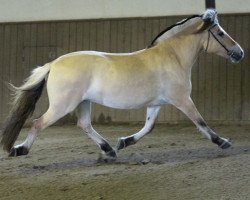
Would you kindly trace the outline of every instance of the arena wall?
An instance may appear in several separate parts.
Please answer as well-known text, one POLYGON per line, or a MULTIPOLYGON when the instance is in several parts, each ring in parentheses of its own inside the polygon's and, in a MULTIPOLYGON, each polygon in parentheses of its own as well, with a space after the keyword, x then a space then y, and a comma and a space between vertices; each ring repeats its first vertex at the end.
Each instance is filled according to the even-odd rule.
MULTIPOLYGON (((0 23, 0 116, 0 124, 3 123, 10 108, 10 104, 11 95, 5 82, 11 82, 16 85, 20 85, 34 67, 45 64, 59 56, 73 51, 84 50, 94 50, 110 52, 129 52, 145 48, 150 42, 160 31, 184 18, 186 16, 165 16, 161 17, 128 18, 110 19, 95 19, 37 22, 26 22, 0 23)), ((202 54, 193 68, 192 78, 193 88, 192 97, 198 109, 206 120, 222 123, 249 123, 250 119, 250 89, 249 36, 250 14, 225 14, 220 16, 221 24, 227 32, 241 44, 245 51, 245 58, 240 64, 234 65, 224 59, 217 56, 207 55, 202 54)), ((135 110, 118 110, 106 108, 99 105, 93 105, 93 120, 97 122, 138 122, 144 120, 145 113, 145 109, 135 110)), ((159 115, 158 121, 172 123, 185 121, 188 119, 174 107, 170 106, 164 106, 159 115)), ((46 109, 48 105, 48 101, 45 93, 38 106, 35 115, 36 117, 42 114, 46 109)), ((68 116, 62 122, 71 122, 74 117, 68 116)))
MULTIPOLYGON (((28 0, 0 0, 0 22, 13 22, 36 21, 42 21, 88 19, 97 19, 118 18, 153 17, 187 15, 191 15, 195 13, 203 13, 205 5, 205 0, 127 0, 75 0, 71 1, 67 0, 44 0, 40 1, 28 0)), ((218 0, 216 3, 219 13, 227 14, 232 13, 250 13, 250 0, 218 0)))

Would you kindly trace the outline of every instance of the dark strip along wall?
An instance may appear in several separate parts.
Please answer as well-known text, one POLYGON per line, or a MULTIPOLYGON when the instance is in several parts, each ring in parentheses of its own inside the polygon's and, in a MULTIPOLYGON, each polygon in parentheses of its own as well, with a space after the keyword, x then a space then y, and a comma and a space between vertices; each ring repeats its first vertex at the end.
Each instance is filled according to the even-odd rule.
MULTIPOLYGON (((123 19, 84 20, 72 21, 46 22, 40 22, 0 24, 0 124, 3 123, 10 108, 10 101, 11 97, 10 92, 5 82, 10 82, 16 85, 20 85, 34 67, 41 66, 63 54, 70 52, 82 50, 93 50, 111 52, 130 52, 145 48, 160 31, 184 18, 179 16, 177 17, 139 18, 123 19)), ((241 44, 245 51, 245 58, 240 64, 234 65, 222 58, 215 56, 202 54, 196 63, 193 68, 192 78, 193 88, 192 97, 198 109, 206 120, 221 123, 235 123, 237 124, 250 122, 250 89, 249 40, 250 14, 239 14, 235 15, 226 15, 220 16, 220 21, 222 26, 235 40, 241 44)), ((145 109, 133 110, 117 110, 108 108, 94 104, 92 117, 95 122, 137 122, 144 121, 145 115, 145 109)), ((164 122, 173 123, 187 121, 187 118, 175 108, 171 106, 164 106, 161 111, 158 118, 158 122, 164 122)), ((46 91, 36 108, 35 117, 39 116, 47 109, 48 103, 46 91)), ((72 123, 75 118, 70 115, 60 121, 64 123, 72 123)))

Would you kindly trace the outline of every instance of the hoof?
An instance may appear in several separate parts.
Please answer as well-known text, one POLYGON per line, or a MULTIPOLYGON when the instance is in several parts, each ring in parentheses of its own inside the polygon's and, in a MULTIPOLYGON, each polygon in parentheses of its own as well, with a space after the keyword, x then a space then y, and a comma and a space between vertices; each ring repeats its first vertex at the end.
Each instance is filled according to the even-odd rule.
POLYGON ((232 144, 230 140, 228 139, 222 138, 218 136, 217 136, 213 138, 212 137, 212 142, 218 145, 221 149, 225 149, 229 148, 232 144))
POLYGON ((116 160, 117 156, 116 152, 117 151, 113 150, 109 152, 107 152, 104 154, 108 157, 115 158, 116 160))
POLYGON ((115 151, 113 150, 111 151, 106 153, 104 152, 99 154, 98 162, 105 163, 111 163, 115 161, 116 161, 117 157, 117 155, 115 151))
POLYGON ((227 149, 227 148, 231 147, 232 143, 231 144, 230 139, 221 138, 223 141, 221 145, 219 147, 223 149, 227 149))
POLYGON ((29 151, 28 150, 26 147, 20 146, 18 147, 12 147, 9 154, 9 157, 15 157, 25 155, 27 155, 29 151))

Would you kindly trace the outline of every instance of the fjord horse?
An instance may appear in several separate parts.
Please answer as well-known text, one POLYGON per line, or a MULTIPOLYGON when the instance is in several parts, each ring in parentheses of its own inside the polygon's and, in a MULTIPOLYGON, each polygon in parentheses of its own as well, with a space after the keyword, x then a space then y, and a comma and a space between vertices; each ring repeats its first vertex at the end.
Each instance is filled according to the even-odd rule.
POLYGON ((152 130, 154 124, 161 106, 167 104, 171 104, 186 114, 206 137, 223 149, 231 146, 230 141, 217 135, 214 131, 210 129, 196 108, 190 96, 191 92, 191 69, 201 51, 212 53, 222 56, 234 62, 239 62, 244 56, 243 50, 222 28, 219 24, 216 11, 208 8, 202 15, 196 15, 188 18, 171 26, 159 34, 146 49, 130 53, 108 53, 92 51, 82 51, 66 54, 53 61, 35 69, 21 87, 13 87, 15 92, 15 98, 12 109, 2 130, 2 136, 1 143, 10 156, 19 156, 28 154, 35 139, 40 131, 51 125, 70 112, 76 110, 78 121, 77 125, 83 129, 86 133, 101 149, 105 155, 112 158, 116 158, 116 151, 135 143, 152 130), (147 107, 146 121, 144 127, 138 132, 130 136, 119 138, 116 149, 112 148, 104 138, 95 131, 91 124, 91 101, 108 107, 122 109, 133 109, 147 107), (49 102, 49 107, 46 113, 34 121, 26 139, 23 143, 13 146, 26 120, 32 113, 46 83, 49 102))

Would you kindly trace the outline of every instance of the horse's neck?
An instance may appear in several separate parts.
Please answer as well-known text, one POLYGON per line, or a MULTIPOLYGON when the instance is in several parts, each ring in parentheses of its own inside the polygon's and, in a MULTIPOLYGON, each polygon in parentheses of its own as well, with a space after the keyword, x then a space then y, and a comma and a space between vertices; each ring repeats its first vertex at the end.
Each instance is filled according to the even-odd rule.
POLYGON ((180 64, 182 68, 191 69, 194 63, 198 57, 204 45, 205 39, 205 34, 192 34, 194 35, 184 36, 174 37, 168 40, 161 42, 163 43, 158 45, 164 55, 172 54, 175 59, 179 59, 176 62, 180 64))

